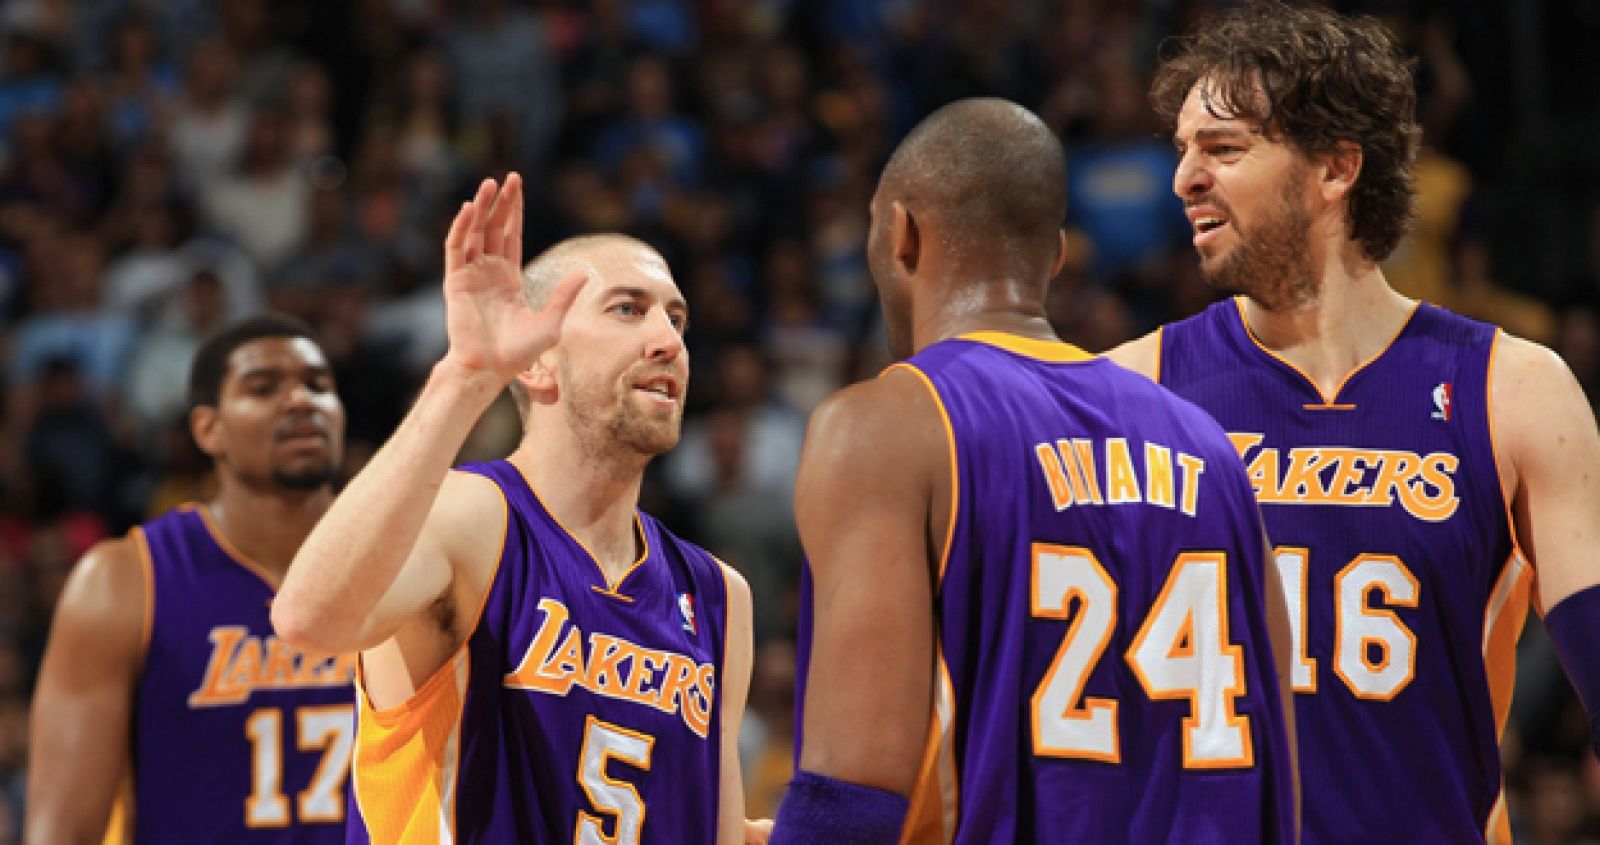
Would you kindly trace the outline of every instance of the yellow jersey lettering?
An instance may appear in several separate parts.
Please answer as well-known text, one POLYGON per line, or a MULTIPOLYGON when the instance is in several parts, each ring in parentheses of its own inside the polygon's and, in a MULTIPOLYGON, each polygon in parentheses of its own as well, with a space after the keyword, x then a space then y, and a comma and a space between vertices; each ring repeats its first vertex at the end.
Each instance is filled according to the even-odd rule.
POLYGON ((1179 453, 1179 460, 1182 470, 1183 481, 1182 502, 1181 510, 1186 516, 1196 516, 1199 490, 1199 479, 1205 468, 1205 460, 1183 453, 1179 453))
POLYGON ((1056 449, 1063 467, 1065 475, 1070 487, 1072 502, 1086 504, 1091 502, 1088 490, 1088 486, 1083 476, 1083 471, 1077 460, 1075 448, 1071 440, 1059 438, 1056 442, 1056 449))
POLYGON ((1143 499, 1126 438, 1109 438, 1105 443, 1107 478, 1106 486, 1108 504, 1124 504, 1141 502, 1143 499))
POLYGON ((1324 503, 1328 498, 1321 487, 1320 474, 1328 464, 1328 458, 1323 454, 1323 450, 1314 448, 1297 448, 1291 450, 1288 469, 1284 475, 1278 494, 1280 500, 1286 501, 1291 499, 1311 503, 1324 503))
POLYGON ((208 635, 212 648, 201 682, 188 698, 188 706, 195 708, 235 705, 247 701, 255 691, 344 686, 350 684, 354 676, 356 655, 331 656, 324 658, 311 658, 273 636, 262 639, 248 634, 246 626, 215 626, 208 635))
POLYGON ((592 690, 616 697, 624 697, 626 686, 621 673, 620 664, 628 654, 624 649, 625 641, 609 635, 594 632, 589 638, 590 648, 590 656, 589 669, 584 686, 592 690))
POLYGON ((1264 445, 1264 437, 1254 432, 1228 434, 1243 460, 1247 460, 1247 472, 1259 501, 1266 504, 1307 504, 1364 507, 1387 507, 1398 504, 1417 519, 1433 522, 1449 519, 1460 508, 1454 478, 1460 463, 1458 456, 1444 451, 1426 454, 1397 450, 1376 450, 1347 447, 1298 447, 1289 450, 1286 458, 1278 448, 1264 445), (1372 483, 1363 483, 1370 474, 1372 483))
POLYGON ((1045 477, 1055 510, 1062 511, 1074 503, 1062 458, 1049 443, 1040 443, 1035 446, 1035 453, 1045 477))
POLYGON ((1097 466, 1092 441, 1084 438, 1077 438, 1073 440, 1074 451, 1077 457, 1077 469, 1086 486, 1087 498, 1079 497, 1078 502, 1091 502, 1097 505, 1105 503, 1100 491, 1097 466))
POLYGON ((1341 449, 1335 457, 1335 469, 1327 491, 1330 503, 1344 505, 1362 505, 1368 494, 1368 490, 1360 486, 1368 468, 1377 466, 1379 462, 1378 452, 1345 449, 1341 449))
POLYGON ((1170 509, 1175 506, 1172 454, 1170 449, 1152 442, 1146 442, 1145 450, 1146 501, 1150 504, 1170 509))
POLYGON ((1442 521, 1454 514, 1459 505, 1459 499, 1455 494, 1452 476, 1459 464, 1459 459, 1454 455, 1446 453, 1433 453, 1423 459, 1420 478, 1406 486, 1404 502, 1408 510, 1419 519, 1432 522, 1442 521), (1435 492, 1429 496, 1424 485, 1432 487, 1435 492))
POLYGON ((1375 481, 1364 503, 1368 505, 1389 506, 1396 501, 1396 492, 1402 489, 1406 480, 1419 469, 1420 461, 1414 454, 1402 452, 1387 452, 1381 457, 1379 470, 1375 481))
POLYGON ((593 631, 587 638, 577 625, 571 623, 569 610, 561 601, 546 597, 537 605, 546 615, 516 670, 503 676, 504 687, 560 696, 568 695, 574 684, 602 696, 640 704, 680 716, 691 731, 703 738, 707 737, 714 703, 715 664, 701 664, 686 655, 642 647, 624 638, 593 631))
POLYGON ((1280 494, 1279 481, 1279 454, 1276 448, 1262 448, 1247 467, 1247 474, 1258 499, 1263 502, 1279 501, 1280 494))

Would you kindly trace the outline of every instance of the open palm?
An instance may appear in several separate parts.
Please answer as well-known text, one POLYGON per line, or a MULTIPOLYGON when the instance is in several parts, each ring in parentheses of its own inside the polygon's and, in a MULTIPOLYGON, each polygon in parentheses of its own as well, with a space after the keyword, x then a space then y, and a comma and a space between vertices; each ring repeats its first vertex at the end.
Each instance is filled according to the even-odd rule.
POLYGON ((586 278, 577 273, 560 281, 542 309, 534 312, 525 301, 521 269, 523 189, 520 175, 511 172, 501 187, 492 179, 483 180, 473 200, 464 204, 452 223, 445 242, 445 297, 449 352, 474 372, 492 373, 506 381, 529 368, 538 355, 556 344, 564 317, 586 278))

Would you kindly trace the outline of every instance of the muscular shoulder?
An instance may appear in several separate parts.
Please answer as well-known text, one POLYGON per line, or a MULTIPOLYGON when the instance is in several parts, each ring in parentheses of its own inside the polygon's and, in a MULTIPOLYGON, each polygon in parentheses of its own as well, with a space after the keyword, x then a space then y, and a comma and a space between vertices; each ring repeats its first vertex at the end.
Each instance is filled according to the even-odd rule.
POLYGON ((136 661, 143 648, 150 586, 146 553, 139 539, 129 536, 100 542, 79 560, 67 580, 56 611, 55 624, 59 631, 71 630, 71 642, 109 651, 136 661))
POLYGON ((1502 475, 1508 475, 1508 489, 1513 489, 1530 464, 1546 452, 1559 456, 1568 448, 1595 438, 1594 417, 1581 387, 1565 362, 1553 351, 1537 343, 1502 332, 1498 336, 1491 370, 1490 409, 1496 450, 1502 457, 1502 475))
POLYGON ((899 462, 916 456, 929 447, 942 445, 944 438, 943 417, 932 389, 920 372, 909 366, 893 367, 878 378, 846 387, 822 402, 814 411, 807 428, 802 465, 802 476, 808 466, 822 465, 846 474, 873 471, 878 467, 905 466, 899 462))
POLYGON ((68 579, 61 601, 90 602, 108 612, 117 612, 113 606, 142 608, 142 601, 136 604, 132 599, 143 598, 147 590, 147 553, 141 540, 131 535, 101 541, 89 550, 77 563, 68 579))
POLYGON ((452 470, 444 478, 433 508, 428 517, 429 529, 452 553, 452 557, 460 560, 463 552, 470 557, 479 557, 483 551, 498 551, 504 531, 493 531, 495 527, 504 528, 509 515, 509 502, 500 488, 491 478, 471 472, 452 470))
POLYGON ((1157 381, 1159 377, 1162 329, 1157 330, 1139 338, 1127 342, 1104 353, 1103 357, 1107 358, 1127 369, 1140 374, 1153 381, 1157 381))

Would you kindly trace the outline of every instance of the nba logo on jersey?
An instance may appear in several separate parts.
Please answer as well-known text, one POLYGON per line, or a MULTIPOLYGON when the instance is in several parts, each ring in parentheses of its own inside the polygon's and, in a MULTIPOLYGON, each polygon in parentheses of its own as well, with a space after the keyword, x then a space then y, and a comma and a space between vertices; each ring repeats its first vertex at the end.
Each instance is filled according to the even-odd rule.
POLYGON ((682 622, 683 630, 697 636, 698 632, 692 596, 687 593, 679 593, 677 603, 682 622))
POLYGON ((1448 382, 1441 382, 1434 389, 1432 395, 1435 409, 1431 416, 1434 420, 1449 421, 1452 415, 1452 385, 1448 382))

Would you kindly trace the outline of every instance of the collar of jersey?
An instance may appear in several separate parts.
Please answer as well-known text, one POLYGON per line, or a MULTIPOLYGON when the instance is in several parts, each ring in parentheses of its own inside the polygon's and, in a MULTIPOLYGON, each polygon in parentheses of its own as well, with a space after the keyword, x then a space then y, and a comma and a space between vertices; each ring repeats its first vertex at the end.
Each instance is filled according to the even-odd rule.
POLYGON ((959 335, 957 339, 986 344, 1027 357, 1050 362, 1071 363, 1095 360, 1095 357, 1077 347, 1062 341, 1031 338, 1000 331, 975 331, 959 335))

